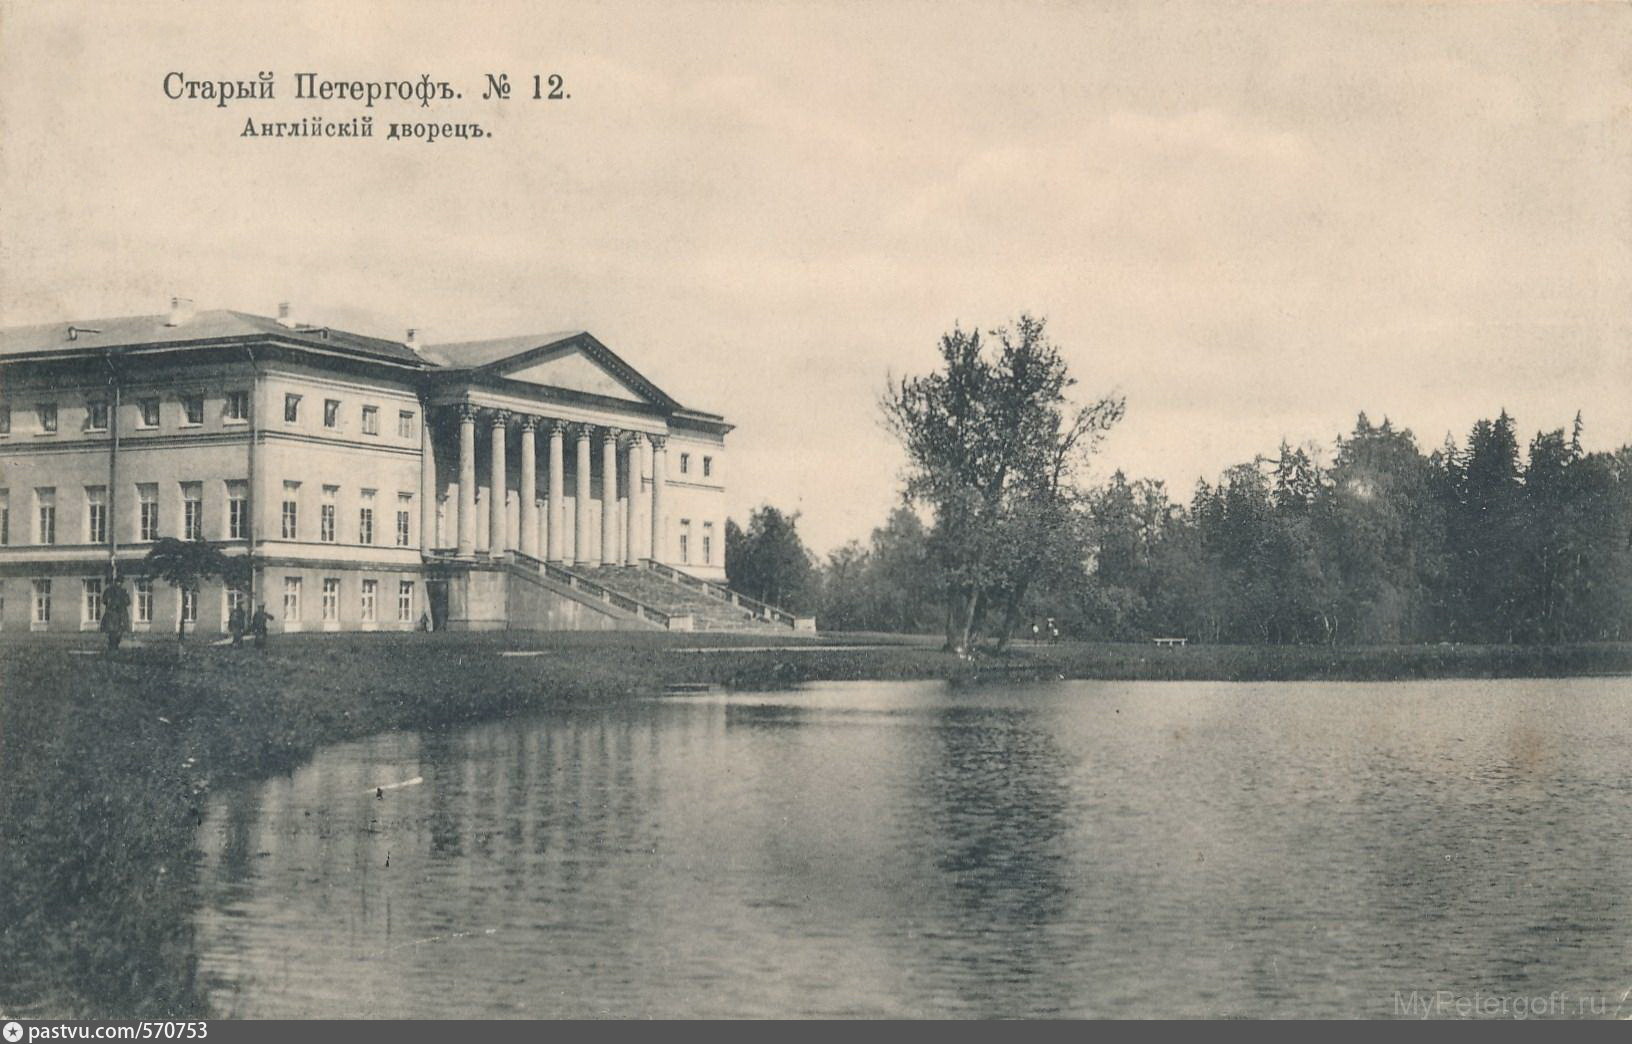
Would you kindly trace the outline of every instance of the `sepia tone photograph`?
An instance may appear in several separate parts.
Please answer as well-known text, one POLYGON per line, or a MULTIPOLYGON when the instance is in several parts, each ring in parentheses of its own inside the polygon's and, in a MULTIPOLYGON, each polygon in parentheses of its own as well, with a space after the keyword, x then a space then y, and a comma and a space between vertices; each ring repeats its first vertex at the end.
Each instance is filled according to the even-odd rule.
POLYGON ((193 1040, 233 1033, 237 1020, 1632 1019, 1632 3, 775 0, 133 2, 0 0, 0 1019, 7 1044, 90 1035, 193 1040))

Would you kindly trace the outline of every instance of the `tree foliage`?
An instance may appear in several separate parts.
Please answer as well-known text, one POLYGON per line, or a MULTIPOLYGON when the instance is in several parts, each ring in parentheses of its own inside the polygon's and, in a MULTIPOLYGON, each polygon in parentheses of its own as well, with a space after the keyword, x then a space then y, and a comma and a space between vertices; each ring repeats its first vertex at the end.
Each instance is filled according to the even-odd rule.
POLYGON ((1108 396, 1085 406, 1072 403, 1067 394, 1074 384, 1060 351, 1048 338, 1044 320, 1023 314, 1013 326, 992 331, 989 340, 956 327, 940 339, 941 367, 930 374, 893 381, 880 402, 886 423, 908 452, 906 498, 934 515, 927 543, 942 593, 947 648, 963 653, 989 616, 1001 640, 1014 626, 1035 584, 1059 578, 1085 556, 1078 506, 1080 468, 1104 432, 1122 416, 1122 399, 1108 396))

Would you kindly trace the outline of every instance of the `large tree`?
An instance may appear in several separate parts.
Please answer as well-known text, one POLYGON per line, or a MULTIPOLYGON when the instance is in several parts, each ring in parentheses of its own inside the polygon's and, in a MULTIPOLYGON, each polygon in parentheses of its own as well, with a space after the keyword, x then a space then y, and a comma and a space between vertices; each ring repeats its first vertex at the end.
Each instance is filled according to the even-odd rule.
MULTIPOLYGON (((248 579, 248 559, 224 555, 218 547, 203 539, 185 541, 167 537, 158 540, 149 550, 145 559, 145 567, 148 572, 174 587, 186 597, 196 598, 202 583, 212 577, 220 577, 231 586, 244 586, 248 579)), ((185 614, 178 613, 177 642, 183 640, 185 633, 185 614)))
POLYGON ((1080 467, 1105 431, 1123 415, 1123 399, 1110 395, 1083 406, 1070 401, 1068 393, 1075 383, 1058 348, 1049 340, 1043 319, 1023 314, 1013 326, 992 331, 990 341, 956 327, 940 339, 941 368, 930 374, 893 381, 880 402, 888 425, 908 454, 907 496, 933 510, 931 546, 944 587, 946 648, 961 654, 967 651, 979 621, 995 601, 1002 628, 1008 628, 1032 584, 1061 565, 1063 555, 1082 559, 1087 551, 1073 522, 1080 467))

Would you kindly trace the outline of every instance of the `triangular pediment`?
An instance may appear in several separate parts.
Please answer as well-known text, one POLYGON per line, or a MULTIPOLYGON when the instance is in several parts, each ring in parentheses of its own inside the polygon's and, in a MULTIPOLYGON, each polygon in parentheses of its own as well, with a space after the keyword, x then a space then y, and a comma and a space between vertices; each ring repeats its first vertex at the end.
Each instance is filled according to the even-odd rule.
POLYGON ((619 375, 601 361, 593 358, 582 344, 557 346, 542 353, 529 353, 496 365, 491 369, 495 375, 516 381, 645 404, 654 404, 654 399, 636 386, 635 382, 619 375))

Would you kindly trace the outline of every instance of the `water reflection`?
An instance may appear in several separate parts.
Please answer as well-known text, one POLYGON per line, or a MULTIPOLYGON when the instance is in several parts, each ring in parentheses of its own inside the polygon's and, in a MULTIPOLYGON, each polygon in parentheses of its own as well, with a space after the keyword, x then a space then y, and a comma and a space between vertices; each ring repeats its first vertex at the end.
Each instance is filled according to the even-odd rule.
POLYGON ((1444 682, 1398 685, 1029 684, 955 690, 935 683, 845 683, 784 692, 662 700, 449 730, 393 734, 331 748, 291 775, 214 794, 195 821, 174 775, 157 772, 106 807, 51 757, 37 775, 0 779, 0 828, 10 837, 53 823, 49 843, 5 846, 4 939, 42 955, 23 969, 4 964, 3 997, 74 1000, 83 1012, 269 1016, 1022 1015, 1397 1015, 1396 997, 1414 990, 1493 995, 1549 993, 1618 998, 1625 988, 1632 805, 1623 681, 1599 679, 1556 682, 1444 682))

